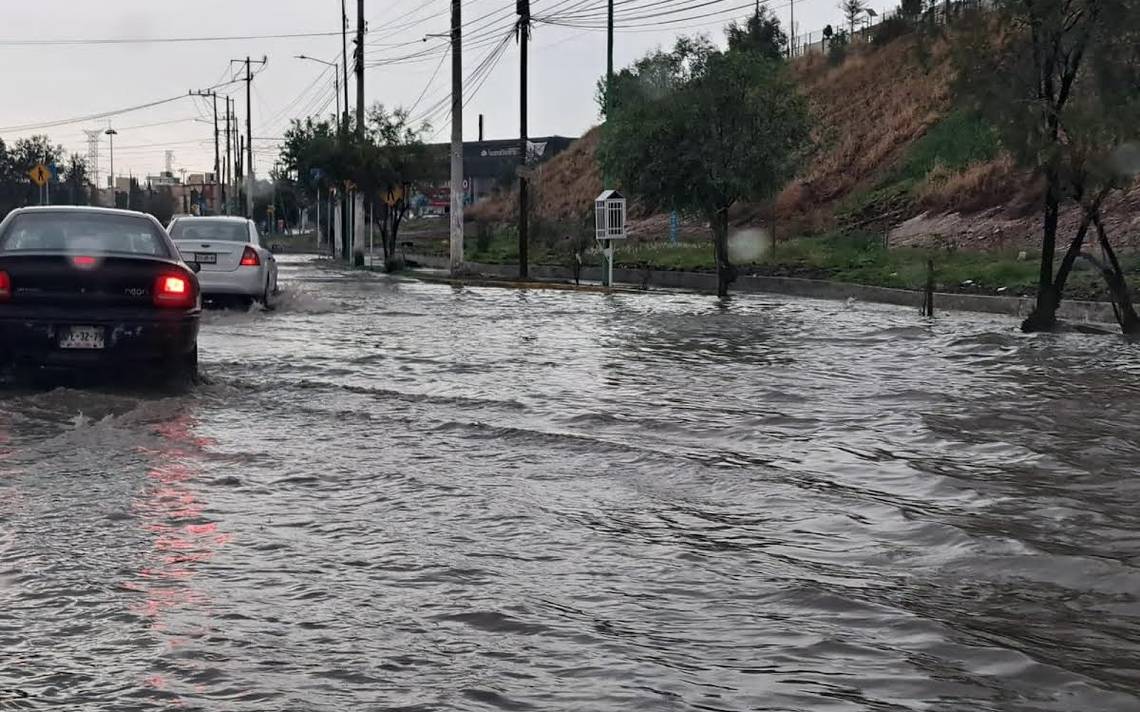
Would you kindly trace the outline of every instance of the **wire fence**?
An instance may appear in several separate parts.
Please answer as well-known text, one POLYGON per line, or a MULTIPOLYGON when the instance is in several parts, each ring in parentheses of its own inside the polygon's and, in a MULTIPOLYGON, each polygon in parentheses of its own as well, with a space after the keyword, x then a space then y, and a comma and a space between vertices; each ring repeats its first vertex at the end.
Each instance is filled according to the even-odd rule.
MULTIPOLYGON (((1000 0, 936 0, 936 2, 921 15, 921 22, 928 24, 946 25, 967 11, 997 7, 1000 0)), ((881 13, 864 14, 855 22, 853 27, 840 25, 834 27, 833 32, 845 31, 850 35, 852 43, 866 42, 872 39, 877 28, 885 22, 899 16, 899 8, 881 13)), ((790 41, 788 50, 789 56, 796 57, 812 54, 822 54, 827 52, 829 39, 824 29, 793 36, 790 41)))

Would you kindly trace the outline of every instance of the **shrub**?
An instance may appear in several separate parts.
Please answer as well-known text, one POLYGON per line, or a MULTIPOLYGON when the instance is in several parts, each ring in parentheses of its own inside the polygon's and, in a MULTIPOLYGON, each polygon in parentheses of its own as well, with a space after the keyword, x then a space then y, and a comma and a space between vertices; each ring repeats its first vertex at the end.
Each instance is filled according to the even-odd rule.
POLYGON ((878 47, 882 47, 902 37, 909 35, 912 30, 911 24, 901 17, 896 15, 883 21, 875 27, 872 39, 873 46, 878 47))
POLYGON ((490 223, 485 220, 478 220, 476 226, 476 242, 475 246, 477 254, 486 254, 490 248, 493 240, 494 234, 490 223))
POLYGON ((829 43, 828 50, 828 61, 833 67, 843 63, 847 56, 849 44, 849 38, 848 33, 844 30, 840 30, 834 34, 829 43))

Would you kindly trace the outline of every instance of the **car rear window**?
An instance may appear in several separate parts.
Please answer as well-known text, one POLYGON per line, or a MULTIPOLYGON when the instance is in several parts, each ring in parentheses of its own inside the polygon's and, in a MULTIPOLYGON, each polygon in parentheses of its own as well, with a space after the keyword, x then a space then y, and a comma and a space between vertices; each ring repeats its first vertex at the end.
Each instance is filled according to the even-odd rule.
POLYGON ((202 218, 191 218, 183 220, 177 220, 170 228, 170 236, 175 239, 244 242, 250 242, 249 230, 246 223, 222 220, 213 220, 202 218))
POLYGON ((169 258, 170 254, 161 230, 151 221, 145 218, 101 213, 73 212, 20 213, 14 217, 0 239, 0 252, 56 252, 90 254, 115 254, 149 256, 169 258))

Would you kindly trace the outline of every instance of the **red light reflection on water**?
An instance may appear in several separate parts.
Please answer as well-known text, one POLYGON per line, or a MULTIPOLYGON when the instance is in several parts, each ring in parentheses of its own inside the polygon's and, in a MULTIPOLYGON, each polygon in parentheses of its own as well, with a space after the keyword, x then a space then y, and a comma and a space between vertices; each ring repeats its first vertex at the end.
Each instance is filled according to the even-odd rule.
MULTIPOLYGON (((203 627, 187 630, 183 622, 176 619, 177 612, 200 611, 210 604, 207 595, 194 584, 201 567, 212 561, 219 549, 231 541, 231 535, 222 531, 217 522, 209 521, 204 514, 205 506, 195 485, 200 472, 197 463, 203 449, 212 444, 212 440, 195 436, 192 431, 196 422, 187 416, 180 416, 154 429, 162 439, 161 447, 137 449, 154 463, 148 471, 145 483, 132 500, 132 508, 143 530, 151 536, 151 546, 145 557, 145 563, 132 580, 123 583, 123 589, 140 593, 140 600, 129 607, 131 611, 149 620, 152 631, 164 634, 168 652, 209 631, 203 627)), ((167 692, 174 682, 161 674, 145 678, 144 685, 167 692)), ((181 706, 181 701, 171 701, 172 705, 181 706)))

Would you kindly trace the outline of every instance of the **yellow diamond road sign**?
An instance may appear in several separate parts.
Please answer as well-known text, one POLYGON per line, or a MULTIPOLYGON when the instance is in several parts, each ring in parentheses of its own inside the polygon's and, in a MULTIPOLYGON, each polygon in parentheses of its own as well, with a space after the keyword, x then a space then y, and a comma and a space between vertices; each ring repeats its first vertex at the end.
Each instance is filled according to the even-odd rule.
POLYGON ((384 194, 384 202, 390 207, 394 207, 403 197, 403 186, 396 186, 388 189, 384 194))
POLYGON ((27 173, 31 179, 37 186, 42 187, 47 184, 51 177, 51 172, 42 163, 37 165, 27 173))

